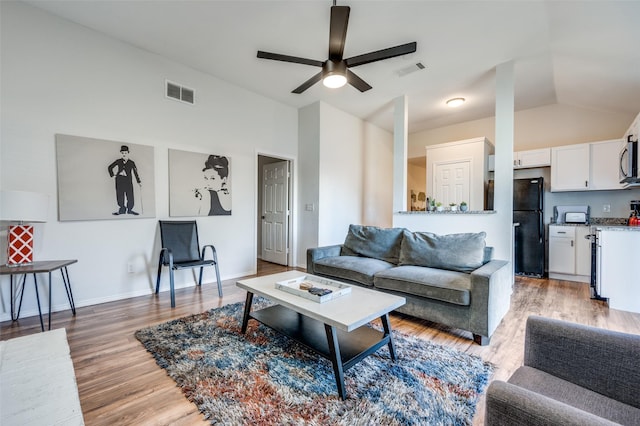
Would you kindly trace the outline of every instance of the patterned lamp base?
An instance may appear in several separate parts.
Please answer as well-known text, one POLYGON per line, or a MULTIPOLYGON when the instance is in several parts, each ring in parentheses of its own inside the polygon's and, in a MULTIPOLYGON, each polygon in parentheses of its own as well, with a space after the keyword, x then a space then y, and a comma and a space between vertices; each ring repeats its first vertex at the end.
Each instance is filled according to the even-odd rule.
POLYGON ((9 266, 17 266, 27 264, 33 262, 33 225, 15 225, 9 227, 8 244, 7 251, 8 249, 7 264, 9 266))

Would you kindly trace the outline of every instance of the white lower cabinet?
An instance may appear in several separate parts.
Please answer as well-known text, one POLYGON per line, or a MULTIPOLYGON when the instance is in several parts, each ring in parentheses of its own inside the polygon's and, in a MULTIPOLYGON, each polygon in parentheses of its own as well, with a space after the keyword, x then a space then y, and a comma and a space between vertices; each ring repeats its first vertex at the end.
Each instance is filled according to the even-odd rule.
POLYGON ((585 237, 589 232, 589 226, 575 226, 549 225, 549 277, 551 278, 583 282, 590 282, 590 276, 591 266, 590 257, 590 243, 585 237))

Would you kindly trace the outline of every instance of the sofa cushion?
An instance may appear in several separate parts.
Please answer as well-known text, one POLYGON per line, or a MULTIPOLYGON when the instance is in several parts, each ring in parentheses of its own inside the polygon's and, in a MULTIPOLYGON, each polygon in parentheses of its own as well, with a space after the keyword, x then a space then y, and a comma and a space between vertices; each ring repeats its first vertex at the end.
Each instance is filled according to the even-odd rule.
POLYGON ((475 233, 466 233, 439 235, 427 232, 414 232, 404 231, 404 237, 402 241, 399 259, 399 265, 410 265, 423 266, 462 272, 471 272, 484 264, 485 256, 485 232, 475 233))
POLYGON ((508 382, 515 385, 595 415, 620 424, 637 424, 640 417, 640 409, 636 408, 574 384, 532 367, 522 366, 515 371, 508 382))
POLYGON ((403 238, 403 228, 381 228, 372 226, 356 225, 351 224, 349 228, 344 244, 346 248, 354 253, 367 257, 381 260, 395 264, 397 264, 399 259, 400 249, 403 238))
POLYGON ((374 275, 379 272, 393 267, 393 264, 381 260, 363 257, 349 256, 335 256, 323 258, 314 263, 314 271, 318 274, 353 281, 369 287, 373 286, 374 279, 374 275))
POLYGON ((375 288, 390 290, 442 301, 454 304, 468 306, 470 302, 470 275, 465 273, 417 266, 400 266, 381 271, 376 274, 373 282, 375 288))

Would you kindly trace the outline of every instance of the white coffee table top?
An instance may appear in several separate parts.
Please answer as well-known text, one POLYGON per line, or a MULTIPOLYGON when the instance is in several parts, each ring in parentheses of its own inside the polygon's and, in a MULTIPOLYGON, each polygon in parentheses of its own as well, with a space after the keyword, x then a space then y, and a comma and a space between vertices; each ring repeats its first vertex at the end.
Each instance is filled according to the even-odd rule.
POLYGON ((304 315, 345 331, 351 331, 405 304, 405 298, 353 285, 351 293, 323 303, 318 303, 276 288, 275 282, 289 280, 302 276, 312 276, 302 271, 288 271, 282 273, 241 280, 236 283, 237 286, 255 294, 263 296, 277 303, 304 315))

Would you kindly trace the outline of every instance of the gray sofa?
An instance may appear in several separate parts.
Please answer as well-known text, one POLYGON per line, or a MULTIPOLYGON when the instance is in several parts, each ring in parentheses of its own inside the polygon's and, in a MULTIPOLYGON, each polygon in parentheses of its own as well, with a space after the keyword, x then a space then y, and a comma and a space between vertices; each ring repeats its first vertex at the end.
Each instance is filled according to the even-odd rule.
POLYGON ((640 335, 633 335, 546 318, 532 316, 527 319, 524 358, 524 365, 514 372, 508 382, 493 381, 487 389, 486 400, 485 425, 573 425, 577 426, 622 424, 627 425, 640 425, 640 370, 637 365, 640 358, 640 335))
POLYGON ((396 310, 412 316, 472 332, 474 341, 481 345, 488 344, 490 338, 509 308, 512 289, 512 272, 510 262, 499 260, 491 260, 492 248, 485 246, 485 232, 475 233, 441 235, 425 232, 411 232, 402 228, 382 228, 358 225, 350 225, 344 244, 307 249, 307 273, 334 279, 405 297, 407 303, 396 310))

